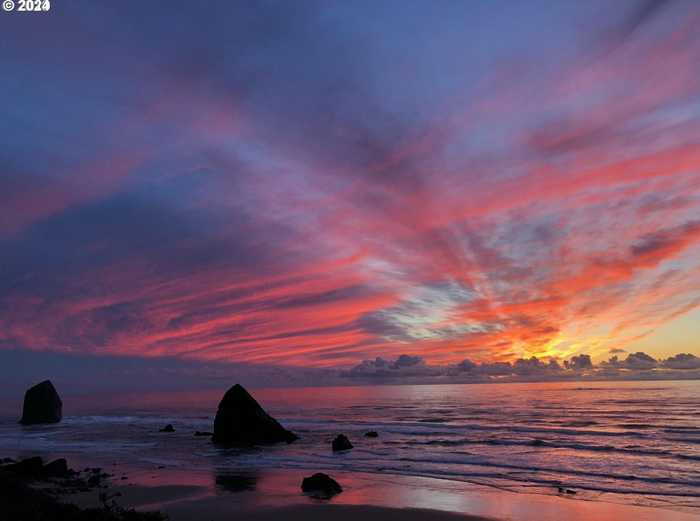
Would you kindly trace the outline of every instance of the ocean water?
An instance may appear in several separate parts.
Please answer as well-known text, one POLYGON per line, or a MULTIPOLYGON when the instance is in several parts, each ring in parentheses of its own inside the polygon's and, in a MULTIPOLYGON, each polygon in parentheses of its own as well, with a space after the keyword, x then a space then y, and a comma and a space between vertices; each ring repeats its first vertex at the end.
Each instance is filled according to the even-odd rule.
POLYGON ((218 476, 237 475, 268 469, 302 469, 441 478, 446 484, 471 483, 515 492, 557 495, 559 486, 576 491, 571 500, 595 500, 644 505, 700 513, 700 381, 612 382, 337 387, 325 388, 259 389, 251 391, 258 401, 288 428, 300 435, 298 442, 248 450, 218 448, 208 438, 192 436, 195 430, 211 430, 218 401, 225 390, 141 395, 64 397, 65 419, 59 425, 24 427, 17 424, 15 416, 5 414, 0 422, 0 456, 42 455, 103 466, 118 465, 121 473, 148 472, 161 467, 186 474, 207 473, 218 476), (337 433, 347 434, 356 447, 349 452, 332 454, 329 444, 337 433), (174 434, 158 433, 159 428, 170 422, 177 428, 174 434), (379 438, 363 437, 367 430, 379 431, 379 438))

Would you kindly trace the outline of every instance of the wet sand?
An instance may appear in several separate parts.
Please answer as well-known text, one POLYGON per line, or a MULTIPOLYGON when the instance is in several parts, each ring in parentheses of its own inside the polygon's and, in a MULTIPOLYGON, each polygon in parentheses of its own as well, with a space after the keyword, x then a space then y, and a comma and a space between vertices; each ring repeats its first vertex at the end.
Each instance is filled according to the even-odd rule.
MULTIPOLYGON (((593 500, 553 495, 507 492, 477 485, 448 482, 438 479, 342 472, 332 473, 344 488, 343 492, 327 501, 311 498, 301 493, 299 485, 303 477, 311 471, 299 470, 266 471, 258 474, 215 476, 164 470, 130 477, 131 483, 115 482, 108 492, 122 494, 116 498, 120 505, 141 510, 159 510, 167 514, 171 521, 229 521, 235 519, 258 520, 279 519, 300 520, 333 519, 337 521, 361 519, 368 521, 383 519, 428 520, 464 520, 497 519, 517 521, 660 521, 690 521, 699 519, 696 513, 606 502, 604 497, 593 500)), ((97 493, 93 491, 63 498, 81 506, 97 506, 97 493)))
POLYGON ((181 505, 167 511, 171 521, 193 521, 197 519, 215 521, 228 521, 241 518, 252 521, 285 520, 327 521, 331 518, 335 521, 378 521, 393 520, 416 521, 432 520, 439 521, 478 521, 486 519, 453 513, 419 509, 404 509, 363 505, 337 505, 331 504, 303 505, 275 508, 264 508, 256 511, 232 512, 223 511, 218 509, 202 509, 203 503, 195 502, 188 505, 181 505))

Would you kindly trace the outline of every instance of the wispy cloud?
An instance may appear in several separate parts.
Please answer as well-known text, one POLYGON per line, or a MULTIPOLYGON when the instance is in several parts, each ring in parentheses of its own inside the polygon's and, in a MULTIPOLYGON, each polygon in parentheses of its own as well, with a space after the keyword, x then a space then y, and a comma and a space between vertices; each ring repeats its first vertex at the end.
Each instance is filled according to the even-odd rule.
MULTIPOLYGON (((374 360, 354 372, 432 370, 436 365, 456 368, 467 357, 488 375, 511 370, 522 376, 572 370, 530 358, 601 361, 610 354, 639 351, 638 344, 700 307, 700 74, 699 10, 695 2, 654 2, 616 6, 604 14, 580 2, 495 8, 490 2, 375 4, 311 1, 302 5, 217 3, 207 12, 184 4, 167 12, 151 7, 66 5, 49 18, 16 18, 3 34, 6 80, 0 88, 3 99, 11 99, 0 122, 0 251, 0 347, 106 356, 175 357, 183 360, 351 368, 359 358, 374 360), (427 362, 391 367, 397 356, 409 350, 427 362), (29 57, 25 34, 37 34, 29 57)), ((664 336, 647 350, 656 358, 667 358, 675 348, 697 352, 698 345, 669 346, 664 336)), ((607 363, 605 371, 643 370, 644 358, 607 363)), ((655 369, 679 369, 693 360, 671 359, 655 369)))

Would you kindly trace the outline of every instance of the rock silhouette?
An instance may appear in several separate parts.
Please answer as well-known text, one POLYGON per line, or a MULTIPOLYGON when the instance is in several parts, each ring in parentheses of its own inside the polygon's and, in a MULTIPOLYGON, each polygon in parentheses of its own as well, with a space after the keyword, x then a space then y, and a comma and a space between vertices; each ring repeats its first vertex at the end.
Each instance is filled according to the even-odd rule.
POLYGON ((332 449, 334 452, 348 450, 353 448, 353 446, 349 439, 345 435, 341 434, 333 440, 332 445, 332 449))
MULTIPOLYGON (((99 486, 99 482, 92 484, 67 468, 67 462, 61 458, 42 467, 40 457, 33 457, 8 465, 0 465, 0 519, 12 521, 166 521, 167 517, 157 512, 139 512, 121 507, 112 501, 107 505, 100 492, 100 500, 104 504, 99 508, 82 509, 72 504, 63 502, 56 498, 65 493, 88 492, 91 486, 99 486), (68 473, 63 476, 55 476, 54 472, 61 472, 66 468, 68 473), (36 487, 37 482, 43 482, 42 486, 36 487)), ((111 495, 108 499, 116 497, 119 493, 111 495)))
POLYGON ((23 412, 20 422, 25 425, 47 423, 55 423, 60 421, 62 417, 62 402, 55 388, 50 380, 46 380, 28 389, 24 395, 23 412))
POLYGON ((365 437, 374 438, 378 437, 378 433, 375 431, 369 431, 364 434, 365 437))
POLYGON ((43 472, 44 476, 49 477, 63 477, 68 476, 71 472, 68 467, 66 459, 61 458, 53 461, 47 464, 43 468, 43 472))
POLYGON ((17 462, 13 462, 0 467, 0 471, 10 472, 12 474, 27 480, 38 480, 52 478, 65 478, 75 473, 68 468, 67 461, 63 458, 57 459, 44 465, 41 457, 35 456, 36 457, 27 458, 17 462))
POLYGON ((175 432, 175 430, 172 424, 167 424, 167 425, 159 430, 159 432, 163 432, 170 433, 175 432))
POLYGON ((214 432, 213 439, 215 443, 238 446, 244 446, 282 442, 290 443, 299 438, 293 433, 283 428, 278 421, 265 412, 255 399, 240 385, 236 384, 227 391, 219 404, 214 423, 214 432))
POLYGON ((25 478, 37 478, 42 476, 44 467, 42 458, 36 455, 35 457, 27 458, 15 463, 6 466, 4 469, 25 478))
POLYGON ((309 477, 303 479, 301 487, 302 491, 318 498, 328 498, 341 492, 342 492, 342 487, 332 478, 326 474, 322 473, 317 473, 309 477))

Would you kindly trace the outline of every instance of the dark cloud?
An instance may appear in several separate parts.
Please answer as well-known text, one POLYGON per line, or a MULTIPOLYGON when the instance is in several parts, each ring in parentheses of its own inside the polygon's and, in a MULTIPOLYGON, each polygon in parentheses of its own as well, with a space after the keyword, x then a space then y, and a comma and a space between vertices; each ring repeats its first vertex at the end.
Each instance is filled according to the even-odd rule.
POLYGON ((672 369, 689 370, 700 369, 700 358, 690 353, 682 353, 671 357, 662 362, 662 366, 672 369))
POLYGON ((556 375, 560 373, 563 369, 556 360, 551 360, 547 363, 535 357, 532 357, 528 359, 518 359, 513 365, 513 371, 516 375, 525 376, 537 376, 556 375))
POLYGON ((679 226, 658 231, 647 235, 643 237, 635 244, 630 249, 631 254, 636 257, 653 256, 653 255, 669 248, 673 248, 681 245, 689 237, 700 232, 700 221, 691 221, 679 226))
POLYGON ((629 354, 623 363, 624 367, 628 369, 635 370, 649 370, 655 368, 659 363, 652 357, 642 352, 637 352, 629 354))
POLYGON ((273 306, 282 309, 287 308, 313 306, 329 304, 372 294, 373 290, 367 286, 355 285, 356 286, 343 287, 321 292, 300 295, 280 300, 273 306))
POLYGON ((477 373, 480 373, 487 376, 508 376, 513 374, 513 368, 510 362, 494 362, 490 363, 483 363, 479 365, 477 373))
POLYGON ((333 372, 318 369, 219 362, 209 362, 170 357, 111 356, 107 355, 95 356, 72 353, 4 348, 0 350, 0 384, 5 396, 11 395, 17 397, 20 404, 21 393, 31 385, 49 377, 63 393, 84 394, 99 391, 148 391, 165 390, 182 391, 198 389, 224 389, 237 382, 254 387, 259 387, 319 384, 333 382, 333 372))
POLYGON ((634 371, 648 371, 659 367, 659 362, 655 359, 647 354, 642 352, 634 352, 636 353, 631 353, 623 360, 621 360, 615 355, 601 365, 609 369, 622 369, 634 371))
POLYGON ((618 36, 622 38, 629 38, 636 31, 651 23, 655 19, 660 17, 663 13, 664 9, 671 5, 676 0, 640 0, 637 6, 620 27, 620 32, 618 36))
POLYGON ((593 368, 593 366, 590 355, 585 354, 581 354, 571 358, 570 360, 565 362, 565 367, 572 370, 577 371, 583 371, 588 370, 593 368))
POLYGON ((438 376, 440 372, 439 369, 426 365, 422 357, 403 354, 394 360, 386 360, 380 357, 373 360, 365 360, 360 363, 349 370, 340 374, 345 377, 354 378, 395 378, 438 376))
POLYGON ((476 363, 466 359, 456 364, 426 364, 423 358, 403 355, 392 361, 379 357, 374 360, 366 360, 347 371, 340 372, 340 378, 352 378, 358 380, 377 381, 386 380, 416 383, 459 382, 521 381, 630 379, 700 378, 700 358, 690 354, 678 354, 660 363, 645 353, 639 352, 631 354, 623 361, 616 356, 600 364, 593 364, 589 355, 582 354, 573 357, 562 364, 556 359, 521 358, 512 362, 492 362, 476 363))

